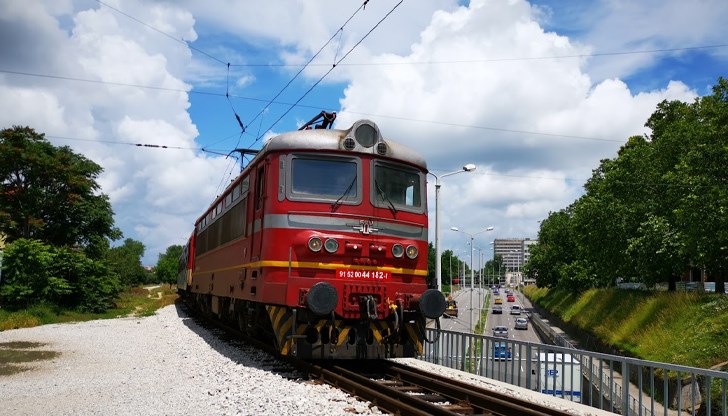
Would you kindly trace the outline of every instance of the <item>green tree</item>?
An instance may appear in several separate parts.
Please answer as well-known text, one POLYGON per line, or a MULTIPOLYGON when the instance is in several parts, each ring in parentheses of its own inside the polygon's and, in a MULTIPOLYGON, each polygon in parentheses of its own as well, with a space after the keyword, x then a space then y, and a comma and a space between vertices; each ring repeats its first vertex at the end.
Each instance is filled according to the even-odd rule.
POLYGON ((110 273, 103 262, 89 258, 82 252, 64 247, 55 247, 40 241, 21 238, 6 246, 3 268, 3 280, 0 289, 0 298, 2 305, 14 309, 25 308, 35 304, 44 303, 66 308, 97 312, 101 312, 112 306, 121 288, 117 279, 110 273))
POLYGON ((714 86, 712 95, 699 98, 688 107, 672 103, 663 103, 648 125, 654 130, 661 143, 678 142, 680 157, 669 177, 675 184, 674 193, 678 195, 674 209, 676 220, 685 235, 686 249, 693 265, 706 270, 709 278, 716 280, 716 292, 724 293, 726 276, 728 272, 728 174, 726 168, 728 164, 728 80, 719 77, 718 84, 714 86))
POLYGON ((428 265, 427 277, 428 287, 432 288, 436 288, 437 286, 435 269, 436 259, 436 252, 433 244, 430 241, 428 244, 428 254, 427 258, 428 262, 427 267, 428 265))
POLYGON ((538 236, 538 243, 530 248, 530 257, 525 272, 536 277, 536 284, 540 287, 558 287, 561 280, 566 277, 564 273, 564 268, 576 260, 576 244, 574 236, 572 216, 571 212, 572 206, 560 211, 550 213, 548 217, 542 221, 538 236))
POLYGON ((493 259, 486 261, 484 268, 484 278, 490 283, 499 283, 501 278, 502 274, 505 273, 506 267, 505 267, 502 255, 498 254, 500 255, 495 255, 493 259))
POLYGON ((27 307, 34 303, 52 302, 71 292, 68 281, 51 275, 51 266, 55 257, 51 246, 37 240, 19 239, 6 246, 4 255, 3 266, 4 271, 2 286, 0 290, 4 305, 14 308, 20 308, 27 307))
POLYGON ((723 291, 728 267, 728 175, 725 168, 728 164, 728 81, 720 77, 712 95, 697 98, 693 103, 674 101, 660 103, 646 123, 653 133, 646 137, 632 136, 620 150, 616 158, 603 160, 585 186, 585 194, 564 211, 549 216, 542 224, 539 234, 539 244, 532 249, 528 270, 536 274, 538 285, 582 290, 592 286, 609 286, 618 278, 651 284, 668 280, 673 291, 677 280, 694 268, 706 270, 710 279, 715 279, 717 292, 723 291))
POLYGON ((0 231, 8 235, 8 241, 24 238, 38 239, 56 246, 76 246, 85 248, 88 254, 100 258, 108 244, 108 239, 119 239, 122 233, 113 226, 113 213, 107 196, 101 193, 96 179, 103 170, 99 165, 74 152, 68 147, 54 147, 40 134, 28 127, 15 127, 0 131, 0 231))
POLYGON ((445 250, 442 254, 441 267, 442 265, 442 274, 443 284, 445 283, 449 284, 451 278, 458 278, 460 273, 459 269, 461 261, 457 256, 455 256, 452 250, 445 250))
POLYGON ((157 264, 155 269, 155 273, 158 281, 162 283, 166 283, 172 285, 176 284, 177 280, 178 272, 179 259, 184 249, 182 245, 173 245, 168 247, 164 253, 160 253, 157 264))
POLYGON ((639 276, 636 280, 650 286, 668 279, 674 291, 674 283, 678 276, 686 270, 688 263, 684 256, 684 238, 681 232, 665 218, 650 213, 645 221, 640 225, 635 236, 630 238, 627 253, 632 259, 639 276))
POLYGON ((120 282, 125 286, 131 286, 144 284, 148 283, 147 274, 142 265, 141 260, 144 254, 145 250, 143 243, 129 238, 127 238, 122 245, 109 249, 106 258, 112 272, 119 276, 120 282))

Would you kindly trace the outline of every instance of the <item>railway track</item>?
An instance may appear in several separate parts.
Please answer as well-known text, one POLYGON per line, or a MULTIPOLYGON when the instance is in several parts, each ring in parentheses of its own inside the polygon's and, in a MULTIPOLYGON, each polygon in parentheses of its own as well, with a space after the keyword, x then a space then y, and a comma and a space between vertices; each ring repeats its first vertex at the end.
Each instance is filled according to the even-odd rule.
MULTIPOLYGON (((570 413, 515 398, 511 395, 496 392, 425 371, 389 360, 341 361, 309 362, 286 357, 278 358, 313 380, 331 385, 369 402, 385 412, 402 416, 441 415, 565 415, 570 413)), ((206 322, 223 331, 229 339, 242 339, 248 344, 266 351, 275 356, 275 350, 269 346, 247 337, 238 329, 214 319, 205 319, 206 322)))
POLYGON ((367 364, 367 375, 360 374, 356 368, 351 368, 345 363, 338 365, 317 365, 302 362, 303 368, 299 367, 320 380, 368 401, 385 411, 393 414, 418 416, 423 415, 562 415, 570 413, 515 398, 513 396, 491 391, 483 388, 387 360, 383 360, 367 364))

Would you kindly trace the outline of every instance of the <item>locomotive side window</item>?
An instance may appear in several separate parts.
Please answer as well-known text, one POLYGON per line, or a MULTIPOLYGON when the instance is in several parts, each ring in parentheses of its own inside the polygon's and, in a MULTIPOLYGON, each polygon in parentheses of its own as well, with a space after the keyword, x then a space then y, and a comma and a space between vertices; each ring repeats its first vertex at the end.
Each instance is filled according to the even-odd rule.
POLYGON ((247 193, 249 189, 249 184, 250 180, 249 176, 247 176, 241 181, 240 186, 240 191, 241 195, 243 195, 247 193))
POLYGON ((372 198, 373 202, 376 206, 388 208, 390 204, 398 209, 420 213, 424 211, 424 177, 422 173, 415 169, 402 165, 380 162, 376 162, 374 166, 374 182, 372 188, 372 198))
POLYGON ((265 184, 264 167, 260 167, 257 172, 257 178, 256 201, 256 210, 261 209, 262 205, 265 184))
POLYGON ((204 253, 209 250, 208 249, 208 239, 207 237, 209 228, 207 228, 198 233, 196 240, 196 251, 198 255, 204 253))
POLYGON ((298 201, 308 201, 356 205, 361 203, 362 188, 361 173, 361 162, 359 158, 300 154, 291 156, 289 164, 290 168, 286 173, 286 193, 288 199, 298 201))

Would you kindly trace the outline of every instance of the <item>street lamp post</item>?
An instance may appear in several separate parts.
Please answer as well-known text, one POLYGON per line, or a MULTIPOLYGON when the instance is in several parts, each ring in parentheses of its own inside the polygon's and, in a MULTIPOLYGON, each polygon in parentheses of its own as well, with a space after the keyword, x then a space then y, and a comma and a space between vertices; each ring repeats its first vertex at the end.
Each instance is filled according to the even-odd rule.
POLYGON ((494 227, 491 226, 475 233, 469 233, 462 231, 456 227, 451 227, 451 230, 454 231, 460 232, 469 236, 470 238, 470 267, 471 271, 470 292, 470 332, 473 333, 473 302, 474 280, 473 260, 474 250, 474 236, 482 233, 494 230, 494 227))
POLYGON ((516 261, 516 270, 515 279, 514 285, 517 285, 518 282, 521 277, 520 274, 521 255, 521 251, 517 250, 511 250, 512 253, 515 253, 516 258, 515 263, 516 261))
MULTIPOLYGON (((452 267, 452 251, 449 257, 449 266, 448 271, 450 282, 450 291, 452 294, 452 270, 451 265, 452 267)), ((441 285, 440 286, 441 288, 441 285)))
POLYGON ((435 191, 435 208, 436 214, 435 239, 436 261, 436 278, 438 291, 442 291, 441 272, 441 257, 440 234, 439 230, 440 228, 440 217, 439 194, 441 184, 440 182, 441 178, 452 175, 464 172, 473 172, 477 167, 473 164, 467 164, 462 167, 462 170, 446 173, 438 176, 431 172, 428 172, 436 178, 435 191))

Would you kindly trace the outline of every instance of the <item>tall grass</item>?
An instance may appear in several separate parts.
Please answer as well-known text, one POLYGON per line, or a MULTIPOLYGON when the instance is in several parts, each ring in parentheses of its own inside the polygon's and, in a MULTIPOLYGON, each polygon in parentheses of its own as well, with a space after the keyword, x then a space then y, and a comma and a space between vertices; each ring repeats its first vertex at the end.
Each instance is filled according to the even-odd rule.
POLYGON ((597 338, 604 344, 639 358, 656 361, 705 368, 728 361, 728 296, 700 293, 631 291, 616 289, 594 289, 578 294, 552 289, 526 287, 525 292, 533 302, 546 309, 571 325, 597 338))
POLYGON ((116 302, 115 307, 103 313, 89 313, 73 310, 63 310, 53 305, 43 304, 35 305, 26 309, 15 311, 0 309, 0 331, 22 328, 54 323, 77 322, 100 319, 109 319, 127 316, 146 316, 153 315, 157 309, 174 303, 177 298, 176 289, 169 287, 161 287, 149 290, 139 287, 122 293, 116 302))

